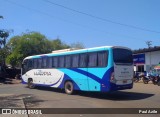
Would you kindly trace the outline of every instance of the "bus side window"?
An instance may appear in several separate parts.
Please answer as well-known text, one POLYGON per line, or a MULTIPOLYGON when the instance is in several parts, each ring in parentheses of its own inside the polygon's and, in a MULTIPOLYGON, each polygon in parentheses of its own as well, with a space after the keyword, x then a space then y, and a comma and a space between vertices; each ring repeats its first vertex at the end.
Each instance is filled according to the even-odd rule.
POLYGON ((72 55, 72 67, 75 68, 79 67, 79 54, 74 54, 76 55, 72 55))
POLYGON ((37 63, 37 68, 40 68, 38 69, 42 68, 42 60, 43 59, 39 58, 37 60, 38 65, 37 63))
POLYGON ((87 54, 80 54, 80 61, 79 59, 80 63, 79 61, 79 67, 87 67, 87 54))
POLYGON ((64 56, 59 56, 59 66, 57 67, 64 68, 64 64, 65 60, 64 62, 64 56))
POLYGON ((48 57, 47 60, 47 66, 48 68, 52 68, 52 67, 53 61, 52 63, 53 59, 52 57, 48 57))
POLYGON ((89 57, 88 55, 89 62, 88 63, 88 67, 96 67, 97 65, 97 52, 91 52, 93 53, 88 53, 89 57))
POLYGON ((42 59, 42 68, 47 68, 47 57, 43 58, 42 59))
POLYGON ((56 68, 58 67, 58 57, 53 57, 53 67, 56 68))
POLYGON ((33 59, 33 68, 35 68, 36 70, 37 66, 37 59, 33 59))
POLYGON ((65 68, 70 68, 71 66, 71 57, 72 56, 68 55, 66 56, 65 57, 65 68))
POLYGON ((105 51, 101 51, 103 52, 98 52, 98 67, 106 67, 108 63, 108 50, 107 52, 105 51))

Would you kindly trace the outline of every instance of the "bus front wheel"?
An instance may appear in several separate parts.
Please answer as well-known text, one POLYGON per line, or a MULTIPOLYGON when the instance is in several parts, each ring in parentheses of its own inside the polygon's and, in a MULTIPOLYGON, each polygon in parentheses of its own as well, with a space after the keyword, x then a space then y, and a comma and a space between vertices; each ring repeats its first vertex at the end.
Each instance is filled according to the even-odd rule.
POLYGON ((32 79, 28 79, 28 87, 31 89, 35 88, 35 86, 32 79))
POLYGON ((71 81, 67 81, 65 84, 65 93, 70 95, 73 94, 74 89, 73 84, 71 81))

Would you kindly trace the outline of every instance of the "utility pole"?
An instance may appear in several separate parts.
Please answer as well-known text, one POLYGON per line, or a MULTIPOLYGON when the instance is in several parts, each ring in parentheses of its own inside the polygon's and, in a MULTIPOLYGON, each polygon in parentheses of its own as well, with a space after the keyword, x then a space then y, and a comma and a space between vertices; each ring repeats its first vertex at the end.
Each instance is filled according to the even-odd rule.
MULTIPOLYGON (((150 49, 152 44, 152 41, 146 41, 146 43, 148 47, 148 49, 150 49)), ((149 59, 150 57, 150 65, 149 66, 151 71, 151 69, 151 50, 149 54, 150 54, 149 57, 150 55, 149 59)))

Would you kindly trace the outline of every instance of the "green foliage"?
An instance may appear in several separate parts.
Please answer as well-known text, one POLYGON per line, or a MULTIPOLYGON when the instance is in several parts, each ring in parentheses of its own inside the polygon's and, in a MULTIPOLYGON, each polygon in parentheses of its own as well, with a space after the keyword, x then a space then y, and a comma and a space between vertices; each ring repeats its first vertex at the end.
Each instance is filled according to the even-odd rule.
POLYGON ((86 47, 82 44, 84 43, 77 42, 76 43, 72 43, 71 46, 71 48, 84 49, 86 47))
POLYGON ((70 48, 70 46, 64 43, 59 39, 58 39, 51 41, 51 43, 53 52, 54 50, 58 50, 63 49, 70 48))
POLYGON ((5 63, 5 59, 6 57, 9 53, 7 46, 5 46, 5 47, 0 49, 0 63, 6 64, 5 63))
POLYGON ((0 45, 1 49, 3 46, 4 48, 6 44, 6 40, 9 35, 9 32, 4 30, 0 30, 0 45))
POLYGON ((37 32, 29 32, 31 33, 24 34, 21 36, 16 36, 10 39, 10 40, 7 45, 8 49, 9 47, 10 54, 7 56, 6 61, 7 63, 12 65, 13 66, 20 66, 23 59, 28 56, 40 54, 44 54, 52 52, 54 50, 56 50, 70 48, 70 46, 69 46, 64 43, 59 39, 53 40, 49 40, 43 35, 37 32))

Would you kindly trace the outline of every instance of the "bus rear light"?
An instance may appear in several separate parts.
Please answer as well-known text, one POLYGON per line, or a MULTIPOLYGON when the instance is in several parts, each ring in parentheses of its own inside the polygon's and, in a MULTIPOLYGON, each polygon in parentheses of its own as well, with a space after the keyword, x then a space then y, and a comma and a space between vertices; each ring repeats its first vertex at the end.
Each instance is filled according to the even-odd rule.
POLYGON ((111 82, 113 82, 115 78, 114 77, 114 72, 112 72, 110 79, 111 82))

